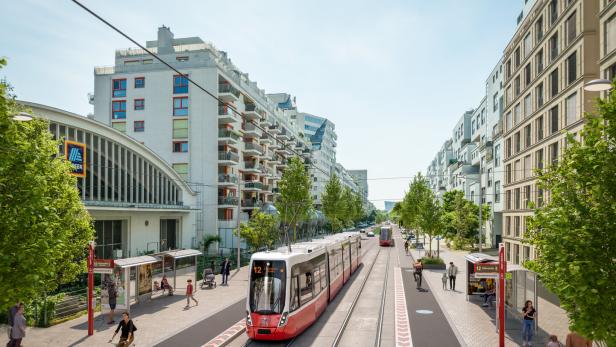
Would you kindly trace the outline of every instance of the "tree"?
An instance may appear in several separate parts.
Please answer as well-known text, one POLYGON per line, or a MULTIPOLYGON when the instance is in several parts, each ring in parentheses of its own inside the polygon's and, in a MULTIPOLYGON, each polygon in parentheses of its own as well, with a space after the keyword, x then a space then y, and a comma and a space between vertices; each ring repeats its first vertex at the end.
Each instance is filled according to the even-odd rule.
POLYGON ((310 194, 311 184, 310 178, 302 160, 297 156, 290 159, 288 167, 283 173, 282 177, 278 185, 280 189, 280 197, 275 201, 275 205, 280 215, 280 220, 288 227, 293 226, 293 241, 296 241, 296 236, 297 222, 306 220, 309 217, 312 210, 312 199, 310 194))
POLYGON ((444 230, 446 237, 453 240, 455 248, 463 248, 471 246, 478 241, 477 232, 479 224, 478 217, 479 207, 471 201, 465 199, 463 191, 455 190, 444 193, 443 200, 443 217, 444 230))
MULTIPOLYGON (((45 292, 53 291, 61 284, 73 282, 79 275, 85 272, 88 241, 93 240, 94 232, 90 218, 80 199, 76 178, 71 175, 72 165, 58 154, 59 142, 53 140, 45 120, 37 119, 27 122, 17 122, 10 117, 20 111, 25 111, 15 101, 6 82, 0 82, 0 209, 2 213, 0 220, 0 281, 0 310, 4 311, 17 301, 30 302, 45 292)), ((3 58, 0 62, 0 68, 7 63, 3 58)))
POLYGON ((356 223, 360 222, 361 220, 365 218, 365 214, 362 197, 359 193, 355 192, 353 194, 352 204, 353 208, 353 222, 356 223))
MULTIPOLYGON (((254 252, 264 248, 270 249, 278 240, 278 231, 276 227, 276 216, 260 212, 258 212, 252 216, 248 223, 242 223, 240 230, 240 237, 246 241, 248 245, 254 252)), ((234 233, 237 235, 237 228, 234 233)))
POLYGON ((341 229, 344 210, 341 203, 342 187, 339 179, 334 172, 325 186, 325 191, 322 197, 322 207, 324 215, 330 223, 333 232, 341 229))
POLYGON ((340 208, 342 212, 342 220, 344 227, 348 227, 352 226, 353 222, 353 193, 349 187, 345 187, 342 192, 340 203, 340 208))
POLYGON ((609 346, 616 346, 616 288, 615 284, 616 274, 616 115, 616 90, 613 84, 611 93, 606 99, 598 101, 598 115, 585 114, 586 122, 581 134, 582 142, 577 141, 570 133, 567 137, 567 147, 560 162, 551 166, 544 172, 539 172, 539 192, 548 191, 549 201, 536 209, 534 217, 529 219, 529 242, 535 247, 538 257, 525 265, 537 272, 545 286, 559 297, 561 306, 568 312, 571 331, 576 331, 588 338, 603 342, 609 346))
POLYGON ((201 244, 203 249, 204 255, 207 254, 211 245, 217 242, 221 242, 222 238, 218 235, 213 235, 209 234, 211 235, 204 235, 201 244))
POLYGON ((429 237, 429 253, 432 257, 432 242, 433 238, 442 234, 443 230, 443 224, 442 209, 439 202, 426 184, 427 190, 424 191, 420 201, 420 210, 418 216, 418 226, 423 233, 429 237))

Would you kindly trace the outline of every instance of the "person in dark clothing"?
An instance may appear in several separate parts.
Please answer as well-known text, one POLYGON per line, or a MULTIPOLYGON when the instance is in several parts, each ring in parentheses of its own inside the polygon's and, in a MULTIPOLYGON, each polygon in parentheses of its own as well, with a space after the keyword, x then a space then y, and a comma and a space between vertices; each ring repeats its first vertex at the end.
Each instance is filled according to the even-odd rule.
POLYGON ((212 273, 216 274, 215 273, 215 263, 212 259, 210 266, 210 267, 212 271, 212 273))
POLYGON ((114 311, 116 307, 117 301, 117 291, 115 285, 115 283, 111 282, 110 284, 109 282, 108 293, 108 301, 110 309, 108 317, 108 320, 107 324, 113 324, 115 323, 114 316, 114 311))
POLYGON ((222 285, 228 285, 228 277, 230 273, 230 270, 231 264, 229 260, 229 258, 225 258, 224 262, 222 264, 221 269, 222 281, 222 285))
POLYGON ((17 302, 14 306, 10 307, 8 311, 8 328, 7 332, 8 334, 8 338, 11 339, 11 330, 14 324, 14 319, 17 312, 21 303, 17 302))
POLYGON ((533 335, 534 331, 534 320, 536 316, 536 311, 531 300, 527 300, 522 310, 523 316, 523 326, 522 333, 523 345, 524 347, 528 346, 532 346, 533 335))
POLYGON ((7 343, 7 347, 20 347, 22 340, 25 336, 26 325, 26 321, 24 315, 24 310, 25 308, 23 303, 21 303, 16 306, 17 309, 14 313, 12 317, 8 317, 12 320, 12 325, 10 328, 9 342, 7 343))
POLYGON ((109 341, 110 343, 114 339, 120 329, 121 329, 121 333, 120 340, 117 346, 120 347, 128 347, 133 343, 134 339, 134 333, 137 329, 134 324, 132 320, 130 320, 128 311, 122 314, 123 319, 121 320, 112 337, 109 341))
POLYGON ((415 280, 417 283, 417 289, 420 289, 422 284, 422 274, 423 266, 420 258, 414 265, 414 274, 415 280))

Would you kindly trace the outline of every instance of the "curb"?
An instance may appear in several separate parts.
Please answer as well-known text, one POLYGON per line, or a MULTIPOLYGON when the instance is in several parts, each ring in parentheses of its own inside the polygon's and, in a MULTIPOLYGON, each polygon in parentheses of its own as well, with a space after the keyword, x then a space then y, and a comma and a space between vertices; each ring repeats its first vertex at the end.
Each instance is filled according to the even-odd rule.
POLYGON ((246 330, 245 320, 244 318, 214 338, 201 346, 203 347, 222 347, 227 345, 246 330))

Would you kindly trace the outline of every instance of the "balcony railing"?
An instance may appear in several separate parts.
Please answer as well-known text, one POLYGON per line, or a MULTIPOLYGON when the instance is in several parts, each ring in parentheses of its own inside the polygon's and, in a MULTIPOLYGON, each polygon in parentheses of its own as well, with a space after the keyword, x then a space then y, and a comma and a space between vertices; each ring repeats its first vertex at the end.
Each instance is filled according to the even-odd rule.
POLYGON ((251 123, 245 123, 242 128, 246 131, 259 131, 260 129, 253 124, 251 123))
POLYGON ((233 95, 237 98, 239 98, 240 94, 239 90, 236 89, 236 88, 229 84, 219 84, 219 93, 229 93, 233 95))
POLYGON ((257 208, 258 208, 262 207, 263 203, 262 201, 254 200, 245 200, 243 201, 242 202, 242 207, 257 208))
POLYGON ((238 134, 231 130, 225 129, 219 129, 218 136, 220 138, 232 138, 233 140, 237 140, 241 137, 238 134))
POLYGON ((273 187, 272 189, 272 193, 278 194, 280 193, 280 189, 277 187, 273 187))
POLYGON ((221 183, 230 183, 237 184, 238 180, 238 176, 234 174, 219 174, 218 177, 218 182, 221 183))
POLYGON ((238 203, 238 198, 236 197, 225 197, 219 196, 218 199, 218 204, 221 205, 231 205, 236 206, 238 203))
POLYGON ((261 168, 260 164, 256 162, 245 162, 244 164, 244 168, 249 170, 253 169, 256 170, 260 170, 261 168))
POLYGON ((220 115, 224 115, 228 116, 237 117, 237 116, 234 112, 231 107, 223 105, 222 106, 218 106, 218 114, 220 115))
POLYGON ((245 189, 257 189, 262 190, 263 188, 263 184, 260 182, 246 182, 245 185, 245 189))
POLYGON ((218 154, 218 160, 226 160, 238 162, 239 160, 239 156, 237 153, 228 151, 219 151, 218 154))
POLYGON ((259 109, 255 104, 246 104, 245 109, 245 111, 250 112, 255 112, 259 113, 260 110, 259 109))
POLYGON ((262 155, 263 151, 263 147, 261 145, 251 142, 247 142, 244 144, 245 150, 255 150, 261 153, 262 155))

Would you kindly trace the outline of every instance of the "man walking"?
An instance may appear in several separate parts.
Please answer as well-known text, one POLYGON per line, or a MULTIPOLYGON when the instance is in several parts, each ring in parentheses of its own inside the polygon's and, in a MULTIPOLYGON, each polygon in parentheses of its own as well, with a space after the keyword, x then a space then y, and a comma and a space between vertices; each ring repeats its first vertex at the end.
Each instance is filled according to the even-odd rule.
POLYGON ((114 311, 116 307, 117 301, 117 291, 114 282, 111 282, 107 285, 109 285, 108 290, 108 301, 110 309, 108 316, 108 320, 107 324, 113 324, 115 323, 114 316, 114 311))
POLYGON ((222 264, 221 269, 222 281, 222 285, 228 285, 228 277, 230 273, 230 267, 231 265, 228 257, 227 257, 222 264))
POLYGON ((447 271, 447 273, 449 277, 450 286, 450 290, 456 291, 455 290, 455 283, 458 270, 457 266, 455 266, 453 262, 450 262, 447 271))
POLYGON ((25 308, 24 304, 19 304, 18 308, 13 318, 13 325, 11 329, 11 334, 9 344, 8 342, 7 347, 21 347, 21 340, 25 337, 26 333, 26 320, 24 316, 24 308, 25 308))
POLYGON ((193 290, 192 279, 188 279, 187 281, 186 294, 187 304, 185 308, 188 309, 190 306, 190 299, 192 299, 195 303, 197 307, 198 305, 198 301, 194 298, 193 294, 193 290))

